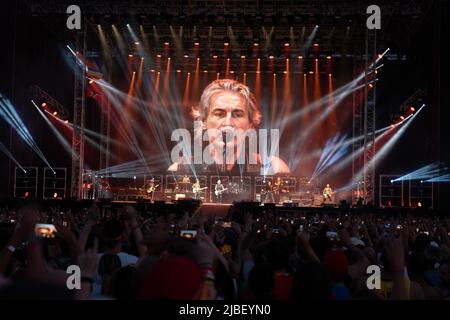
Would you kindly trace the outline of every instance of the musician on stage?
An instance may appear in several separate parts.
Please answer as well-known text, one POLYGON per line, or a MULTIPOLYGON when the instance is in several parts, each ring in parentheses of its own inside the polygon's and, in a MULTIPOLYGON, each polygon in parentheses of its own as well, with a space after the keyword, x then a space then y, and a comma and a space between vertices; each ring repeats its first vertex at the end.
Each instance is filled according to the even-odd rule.
POLYGON ((199 198, 199 194, 201 190, 200 183, 198 179, 195 180, 197 181, 193 184, 192 188, 194 195, 194 199, 198 199, 199 198))
POLYGON ((267 183, 265 199, 265 203, 273 203, 275 202, 274 197, 274 189, 271 181, 268 181, 267 183))
POLYGON ((160 185, 158 184, 155 185, 155 180, 156 179, 152 178, 147 185, 147 194, 151 199, 152 202, 154 198, 154 194, 156 190, 156 188, 160 185))
POLYGON ((216 184, 215 187, 216 203, 222 203, 222 195, 225 190, 226 190, 222 184, 221 185, 221 180, 219 179, 216 184))
POLYGON ((331 195, 332 197, 333 192, 329 184, 326 184, 326 186, 323 190, 324 201, 328 201, 326 200, 332 201, 331 195))
POLYGON ((184 192, 188 192, 188 189, 190 184, 190 180, 188 176, 186 175, 184 175, 181 182, 183 186, 184 192))
POLYGON ((282 186, 282 182, 281 177, 277 177, 277 178, 274 183, 274 189, 273 187, 275 199, 277 203, 279 203, 281 199, 280 200, 280 195, 282 186))

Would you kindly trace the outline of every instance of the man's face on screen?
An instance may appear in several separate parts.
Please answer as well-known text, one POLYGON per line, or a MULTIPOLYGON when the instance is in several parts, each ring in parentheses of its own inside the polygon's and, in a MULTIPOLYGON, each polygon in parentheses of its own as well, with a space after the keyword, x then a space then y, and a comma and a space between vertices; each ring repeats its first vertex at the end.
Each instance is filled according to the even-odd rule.
POLYGON ((244 98, 240 95, 236 93, 228 91, 223 91, 212 95, 211 102, 205 125, 206 123, 206 129, 215 129, 222 130, 231 128, 235 130, 237 129, 248 130, 251 126, 248 113, 248 108, 244 98))

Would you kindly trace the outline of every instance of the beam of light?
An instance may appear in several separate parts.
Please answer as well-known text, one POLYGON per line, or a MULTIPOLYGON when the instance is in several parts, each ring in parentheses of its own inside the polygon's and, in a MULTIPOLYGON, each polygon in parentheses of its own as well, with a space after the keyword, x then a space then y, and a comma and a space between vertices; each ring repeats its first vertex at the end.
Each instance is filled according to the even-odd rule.
POLYGON ((75 58, 78 66, 83 69, 84 68, 86 72, 88 72, 88 68, 85 64, 80 58, 73 50, 69 45, 65 45, 75 58))
MULTIPOLYGON (((126 145, 119 141, 111 138, 107 139, 107 137, 99 133, 89 129, 84 128, 85 136, 85 141, 106 155, 108 155, 115 161, 119 161, 119 157, 114 154, 115 153, 109 152, 100 144, 88 136, 89 135, 101 140, 102 139, 109 140, 109 144, 120 145, 123 147, 127 146, 126 145)), ((82 128, 79 126, 74 126, 72 123, 63 121, 52 114, 47 111, 45 112, 55 120, 66 126, 71 132, 73 132, 73 128, 76 127, 79 129, 82 128)))
POLYGON ((302 54, 303 56, 307 56, 307 54, 310 48, 313 41, 318 30, 318 26, 316 25, 313 29, 311 33, 308 37, 303 46, 302 50, 302 54))
POLYGON ((399 140, 406 130, 417 116, 422 110, 426 106, 423 104, 416 113, 412 114, 403 120, 408 120, 402 122, 403 124, 397 132, 378 150, 374 156, 360 171, 360 172, 355 175, 354 181, 360 181, 365 171, 369 168, 373 166, 378 162, 382 160, 399 140))
POLYGON ((257 105, 261 106, 261 67, 260 63, 261 59, 259 58, 257 58, 257 65, 255 77, 255 90, 254 88, 256 103, 257 101, 257 105))
MULTIPOLYGON (((318 148, 312 151, 307 154, 300 154, 300 156, 295 156, 295 151, 298 150, 301 138, 298 136, 290 145, 289 152, 290 156, 285 159, 289 159, 288 164, 289 168, 293 171, 302 163, 321 156, 322 154, 322 148, 318 148)), ((338 148, 346 148, 350 146, 355 142, 360 141, 364 139, 364 134, 359 136, 350 138, 340 144, 335 145, 338 148)), ((377 137, 392 128, 390 125, 383 128, 376 130, 375 134, 377 137)), ((337 165, 339 165, 343 162, 346 166, 352 159, 356 155, 352 154, 348 156, 337 165)), ((362 148, 361 150, 358 152, 362 152, 362 148)))
POLYGON ((17 166, 18 167, 25 173, 27 173, 27 172, 19 163, 10 152, 6 147, 0 140, 0 150, 14 162, 17 166))
POLYGON ((164 171, 168 168, 165 163, 161 163, 160 160, 165 159, 166 155, 161 154, 151 157, 145 158, 144 162, 140 159, 134 160, 127 162, 104 168, 95 172, 96 175, 106 175, 109 177, 128 177, 139 176, 143 175, 148 174, 147 166, 151 166, 155 172, 160 171, 164 171))
POLYGON ((444 175, 443 175, 429 179, 423 182, 450 182, 450 174, 446 174, 444 175))
POLYGON ((140 95, 140 92, 142 84, 142 75, 143 71, 144 59, 145 58, 141 57, 138 72, 137 79, 135 89, 135 93, 136 95, 140 95))
MULTIPOLYGON (((333 111, 341 102, 343 100, 353 91, 359 90, 361 88, 365 86, 361 85, 352 89, 352 91, 343 92, 334 99, 334 105, 329 107, 317 117, 312 121, 310 121, 307 127, 303 128, 301 133, 298 137, 298 144, 294 144, 298 147, 295 149, 290 149, 293 151, 290 155, 290 159, 300 159, 299 153, 303 150, 302 146, 304 145, 304 141, 306 141, 315 127, 317 125, 327 117, 329 113, 333 111)), ((293 162, 299 163, 298 160, 293 160, 293 162)), ((328 97, 324 97, 325 99, 328 97)))
MULTIPOLYGON (((55 135, 58 140, 62 144, 65 151, 72 157, 76 158, 77 160, 79 159, 79 155, 73 150, 71 145, 61 133, 55 127, 51 122, 40 109, 32 99, 31 101, 32 103, 36 109, 50 128, 55 135)), ((49 114, 53 116, 50 112, 46 111, 49 114)))
MULTIPOLYGON (((315 101, 292 113, 289 118, 283 119, 279 119, 275 125, 282 130, 291 122, 295 122, 306 113, 310 113, 316 109, 321 108, 329 102, 330 96, 327 95, 315 101)), ((361 72, 356 78, 352 80, 348 83, 342 86, 335 90, 332 94, 332 98, 336 106, 339 97, 340 97, 339 102, 343 100, 347 96, 354 91, 360 89, 364 85, 356 86, 364 77, 364 72, 361 72)), ((306 76, 304 76, 304 81, 306 81, 306 76)))
POLYGON ((141 41, 128 23, 126 26, 131 36, 134 43, 138 43, 138 45, 136 45, 138 54, 141 57, 145 57, 146 54, 142 45, 141 46, 141 41))
POLYGON ((310 181, 314 180, 318 176, 325 170, 329 167, 333 165, 339 160, 347 153, 348 149, 348 145, 344 146, 346 135, 340 136, 339 133, 327 141, 325 145, 316 167, 311 176, 310 181))
MULTIPOLYGON (((139 146, 134 130, 135 129, 139 130, 141 128, 135 128, 131 126, 127 117, 128 116, 127 111, 122 106, 121 102, 108 90, 102 90, 108 97, 111 102, 111 104, 114 108, 115 112, 111 112, 111 121, 116 124, 119 134, 125 138, 127 144, 135 155, 140 158, 144 158, 143 152, 139 146)), ((102 80, 96 82, 101 86, 106 82, 102 80)), ((132 101, 129 97, 131 96, 127 95, 127 101, 132 101)))
POLYGON ((197 101, 199 98, 199 94, 200 70, 200 58, 196 58, 195 65, 195 70, 192 88, 192 99, 193 101, 197 101))
MULTIPOLYGON (((325 174, 325 176, 331 175, 337 173, 351 163, 354 159, 359 157, 363 154, 364 150, 364 146, 362 146, 341 160, 328 170, 325 174)), ((398 123, 393 126, 389 126, 378 130, 376 132, 375 144, 379 144, 382 140, 383 141, 389 137, 404 123, 410 118, 408 118, 403 121, 398 123)), ((360 140, 364 139, 364 134, 357 138, 361 139, 360 140)), ((352 141, 351 144, 355 142, 357 141, 352 141)))
POLYGON ((17 113, 14 107, 9 100, 0 93, 0 114, 8 123, 18 134, 36 153, 47 166, 54 172, 52 167, 47 160, 42 152, 37 145, 20 117, 17 113))
POLYGON ((272 80, 271 102, 270 107, 271 119, 271 123, 275 123, 275 119, 277 114, 277 107, 278 109, 277 102, 277 78, 275 73, 273 73, 272 80))
POLYGON ((425 179, 429 179, 434 177, 437 175, 442 174, 442 170, 446 170, 449 168, 441 168, 440 164, 438 163, 433 163, 428 165, 427 165, 420 168, 409 173, 398 178, 394 179, 394 181, 412 180, 425 179))

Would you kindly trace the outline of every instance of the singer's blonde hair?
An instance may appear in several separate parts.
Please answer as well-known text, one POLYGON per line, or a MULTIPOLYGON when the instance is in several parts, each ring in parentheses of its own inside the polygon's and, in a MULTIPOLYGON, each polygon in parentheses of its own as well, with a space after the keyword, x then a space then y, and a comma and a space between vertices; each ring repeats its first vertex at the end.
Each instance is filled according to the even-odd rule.
POLYGON ((192 108, 192 114, 195 120, 200 120, 204 121, 208 115, 212 97, 216 94, 223 91, 230 91, 241 95, 245 100, 248 112, 250 122, 254 128, 258 128, 260 124, 262 115, 256 103, 256 99, 247 86, 235 80, 229 79, 219 79, 221 80, 216 80, 209 84, 204 90, 200 99, 199 105, 192 108))

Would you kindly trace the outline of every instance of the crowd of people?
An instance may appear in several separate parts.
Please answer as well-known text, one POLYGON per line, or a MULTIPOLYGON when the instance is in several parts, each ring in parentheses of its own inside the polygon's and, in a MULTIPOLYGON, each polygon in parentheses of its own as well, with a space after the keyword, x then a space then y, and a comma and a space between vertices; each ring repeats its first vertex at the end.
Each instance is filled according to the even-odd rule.
POLYGON ((438 300, 450 298, 450 217, 424 212, 393 215, 388 212, 374 213, 355 212, 350 209, 341 209, 317 211, 301 210, 282 210, 272 207, 252 207, 232 206, 226 216, 203 215, 197 206, 175 213, 164 207, 150 209, 134 205, 115 206, 92 203, 87 206, 45 206, 36 202, 12 206, 3 206, 0 210, 0 299, 37 299, 200 300, 254 301, 259 300, 352 300, 425 299, 438 300), (368 266, 378 266, 380 271, 379 287, 368 287, 368 266), (72 279, 71 266, 79 266, 81 288, 71 288, 72 279), (54 226, 55 230, 45 229, 54 226))

